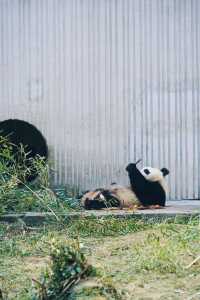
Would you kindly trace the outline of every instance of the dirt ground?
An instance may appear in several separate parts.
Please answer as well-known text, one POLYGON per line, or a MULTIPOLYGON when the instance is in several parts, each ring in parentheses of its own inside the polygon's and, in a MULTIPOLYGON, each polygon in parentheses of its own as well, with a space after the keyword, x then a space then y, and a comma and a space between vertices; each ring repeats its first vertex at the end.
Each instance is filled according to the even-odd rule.
MULTIPOLYGON (((85 299, 114 299, 102 288, 94 293, 95 285, 99 286, 100 281, 102 286, 109 284, 116 288, 121 294, 122 299, 144 300, 169 299, 192 300, 200 299, 200 259, 194 262, 196 258, 200 255, 200 228, 199 224, 156 224, 151 228, 123 235, 90 237, 80 237, 80 242, 84 252, 89 262, 98 269, 99 275, 97 278, 91 278, 86 282, 82 282, 74 291, 74 299, 84 300, 85 299)), ((56 231, 39 235, 35 234, 22 238, 17 238, 11 243, 11 237, 1 245, 0 267, 0 286, 3 291, 7 291, 8 295, 8 299, 30 300, 31 278, 39 279, 41 271, 45 269, 49 262, 48 249, 48 241, 55 237, 65 240, 68 238, 65 231, 56 231)))

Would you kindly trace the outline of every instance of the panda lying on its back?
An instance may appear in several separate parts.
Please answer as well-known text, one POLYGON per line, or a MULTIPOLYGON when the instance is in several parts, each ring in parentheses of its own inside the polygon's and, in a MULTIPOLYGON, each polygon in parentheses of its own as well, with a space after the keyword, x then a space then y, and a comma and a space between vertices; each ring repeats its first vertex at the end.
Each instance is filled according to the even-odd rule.
POLYGON ((166 198, 167 186, 164 177, 169 174, 169 170, 165 168, 163 168, 160 170, 156 168, 146 167, 139 171, 137 167, 137 163, 131 163, 126 167, 127 173, 128 171, 131 187, 133 191, 136 195, 140 202, 143 206, 149 206, 154 205, 165 206, 166 198))
POLYGON ((131 163, 125 168, 128 172, 130 180, 131 187, 124 187, 113 184, 110 187, 106 188, 97 189, 93 191, 88 191, 82 196, 81 201, 82 206, 86 209, 100 209, 109 207, 128 208, 143 206, 146 207, 154 205, 165 206, 167 188, 164 176, 165 177, 170 172, 165 168, 160 170, 155 168, 147 167, 143 168, 140 172, 137 168, 137 163, 131 163))
POLYGON ((126 187, 120 186, 116 184, 111 184, 109 187, 105 188, 100 188, 93 191, 89 191, 85 192, 81 199, 81 204, 84 208, 88 210, 95 209, 100 209, 112 207, 125 208, 132 208, 136 206, 139 206, 140 204, 135 194, 131 189, 130 187, 126 187))

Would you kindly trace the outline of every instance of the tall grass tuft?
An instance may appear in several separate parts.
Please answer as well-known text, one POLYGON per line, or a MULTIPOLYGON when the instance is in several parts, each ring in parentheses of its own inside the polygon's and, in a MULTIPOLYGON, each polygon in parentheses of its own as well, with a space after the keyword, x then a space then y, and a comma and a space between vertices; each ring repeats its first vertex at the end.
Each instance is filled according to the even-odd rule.
POLYGON ((95 270, 92 266, 88 264, 86 258, 81 250, 79 242, 76 240, 69 242, 64 243, 58 240, 53 239, 50 247, 50 251, 51 263, 50 267, 42 276, 41 281, 33 279, 35 289, 34 290, 32 299, 37 300, 62 300, 67 299, 73 287, 78 284, 80 280, 87 277, 95 274, 95 270))
POLYGON ((8 138, 0 136, 0 214, 5 213, 15 212, 36 211, 51 212, 57 217, 57 212, 70 209, 69 208, 68 202, 58 197, 50 188, 50 168, 44 157, 37 156, 32 159, 23 144, 18 146, 12 144, 8 138), (33 174, 37 174, 37 178, 31 184, 26 180, 33 174))

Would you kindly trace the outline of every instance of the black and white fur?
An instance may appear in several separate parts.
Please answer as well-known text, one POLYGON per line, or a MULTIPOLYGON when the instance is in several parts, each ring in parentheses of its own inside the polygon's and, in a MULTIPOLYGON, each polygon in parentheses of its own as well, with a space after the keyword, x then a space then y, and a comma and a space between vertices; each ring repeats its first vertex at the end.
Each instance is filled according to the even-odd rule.
POLYGON ((127 208, 131 208, 141 206, 146 207, 156 205, 161 206, 165 206, 167 190, 167 185, 165 180, 165 176, 169 174, 168 169, 164 168, 160 170, 157 168, 148 167, 144 167, 140 172, 137 167, 137 163, 132 163, 127 166, 126 169, 128 171, 131 187, 126 187, 120 186, 116 184, 111 184, 110 187, 104 188, 100 188, 92 191, 88 191, 83 194, 81 201, 82 206, 86 209, 101 209, 110 207, 127 208))
POLYGON ((128 173, 132 190, 135 194, 138 199, 143 206, 150 206, 154 205, 165 206, 166 200, 167 187, 165 179, 165 176, 169 174, 169 170, 165 168, 163 168, 160 170, 156 168, 146 167, 144 168, 140 171, 137 167, 137 163, 130 163, 126 168, 126 169, 128 173))
POLYGON ((132 208, 136 206, 141 205, 140 204, 135 194, 130 187, 126 187, 120 186, 116 184, 111 184, 109 187, 105 188, 100 188, 93 191, 89 191, 85 192, 81 199, 81 204, 84 208, 88 210, 95 209, 100 209, 112 207, 125 208, 132 208))

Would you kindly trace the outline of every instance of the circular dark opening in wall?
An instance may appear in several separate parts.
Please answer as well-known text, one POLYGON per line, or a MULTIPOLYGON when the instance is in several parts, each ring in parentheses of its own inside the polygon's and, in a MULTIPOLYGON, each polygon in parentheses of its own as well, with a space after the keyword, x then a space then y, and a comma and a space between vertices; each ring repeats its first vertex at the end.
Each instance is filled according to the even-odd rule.
MULTIPOLYGON (((0 135, 8 138, 9 142, 13 144, 13 153, 18 160, 19 146, 22 144, 26 154, 25 166, 29 167, 30 160, 36 158, 37 155, 44 158, 45 162, 48 157, 48 149, 46 141, 44 137, 40 131, 33 125, 27 122, 21 120, 15 119, 8 119, 0 122, 0 135)), ((36 170, 32 170, 29 175, 26 176, 26 180, 30 182, 36 178, 38 174, 36 170)))

